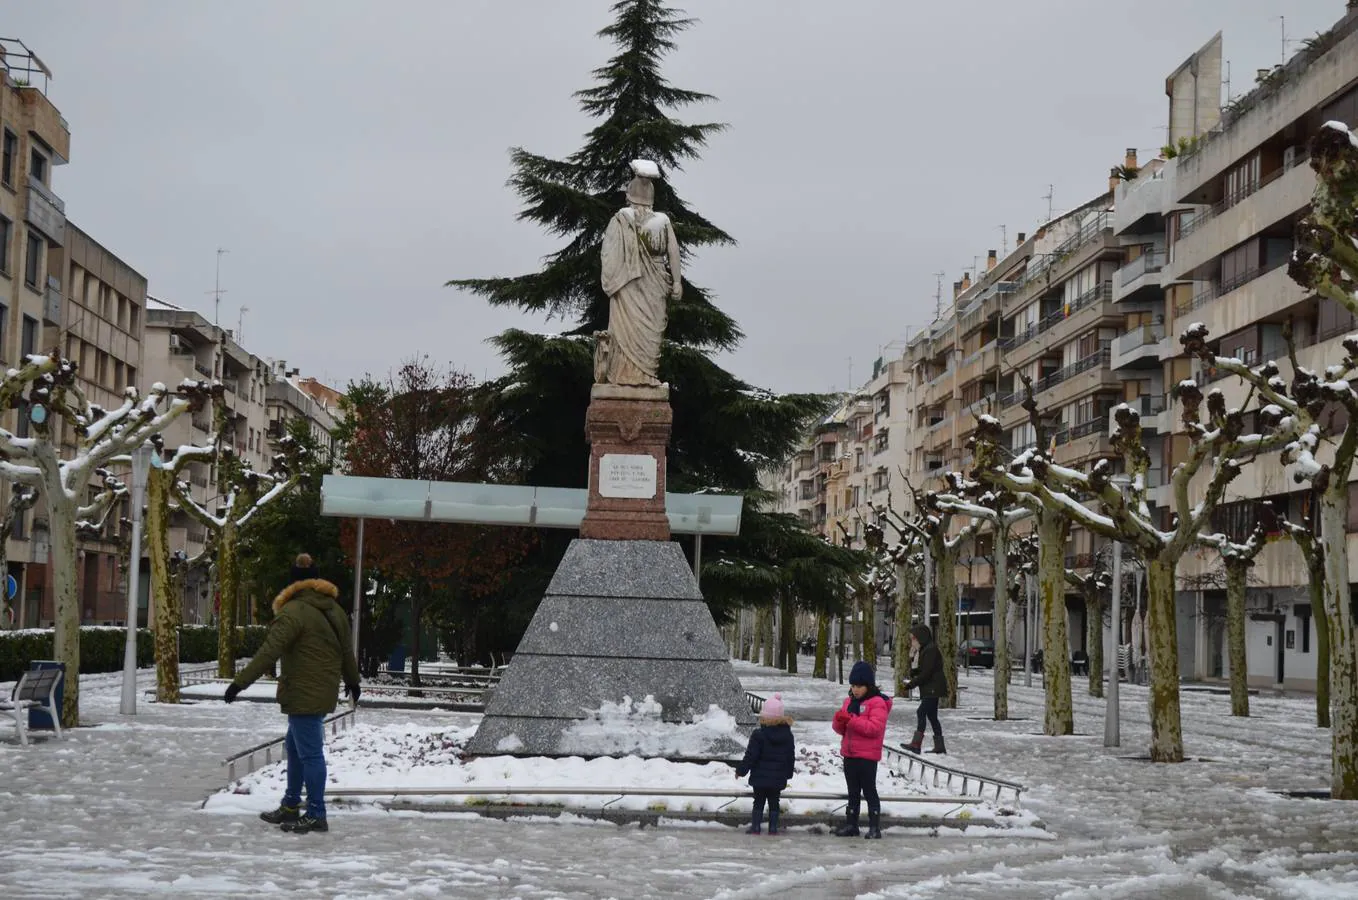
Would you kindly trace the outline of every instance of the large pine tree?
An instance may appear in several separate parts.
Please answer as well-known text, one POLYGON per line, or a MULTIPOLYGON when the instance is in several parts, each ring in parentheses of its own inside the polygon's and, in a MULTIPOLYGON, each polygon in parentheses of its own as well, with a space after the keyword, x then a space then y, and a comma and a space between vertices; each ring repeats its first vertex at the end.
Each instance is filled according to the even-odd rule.
MULTIPOLYGON (((600 247, 606 224, 623 202, 632 159, 651 159, 661 167, 654 207, 672 218, 687 263, 701 246, 734 244, 731 237, 690 208, 674 189, 674 178, 724 124, 684 124, 668 112, 715 98, 671 86, 661 73, 661 59, 675 48, 675 37, 694 22, 657 0, 621 0, 613 5, 615 20, 598 34, 615 44, 618 52, 594 73, 596 85, 575 93, 584 111, 599 122, 586 136, 584 147, 562 161, 514 148, 511 186, 525 203, 519 218, 536 222, 567 241, 538 272, 515 277, 453 280, 449 284, 483 296, 493 304, 561 317, 573 325, 555 337, 511 329, 494 340, 511 371, 501 386, 502 411, 523 439, 530 483, 546 486, 584 487, 589 454, 583 426, 593 377, 594 332, 607 328, 609 301, 600 284, 600 247)), ((682 298, 671 303, 659 376, 670 385, 674 422, 668 460, 669 491, 719 490, 757 496, 760 469, 784 460, 811 421, 828 407, 827 397, 806 394, 778 396, 750 385, 715 364, 711 354, 735 349, 742 335, 734 321, 713 304, 710 294, 685 276, 682 298)), ((536 596, 563 554, 568 535, 543 540, 536 562, 537 577, 525 580, 521 597, 536 596)), ((759 555, 739 539, 715 542, 704 560, 711 564, 759 555)), ((766 536, 779 528, 759 528, 757 504, 746 503, 746 530, 766 536)))

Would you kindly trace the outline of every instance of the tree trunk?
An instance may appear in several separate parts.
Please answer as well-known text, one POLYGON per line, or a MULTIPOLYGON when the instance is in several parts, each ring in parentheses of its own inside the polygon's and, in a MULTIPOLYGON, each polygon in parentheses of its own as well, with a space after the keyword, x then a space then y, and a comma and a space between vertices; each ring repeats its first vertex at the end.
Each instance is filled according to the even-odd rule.
POLYGON ((773 607, 766 609, 763 621, 763 634, 761 638, 762 654, 762 665, 769 668, 775 667, 775 657, 776 653, 775 636, 776 615, 773 607))
POLYGON ((237 548, 238 531, 233 521, 229 519, 221 530, 217 545, 219 607, 218 626, 219 630, 218 667, 218 678, 234 679, 238 647, 236 622, 237 616, 237 594, 239 579, 237 548))
POLYGON ((146 493, 147 510, 146 525, 151 574, 151 592, 155 600, 154 644, 157 678, 157 703, 180 703, 179 657, 178 638, 182 615, 182 598, 170 573, 170 553, 168 537, 171 474, 159 466, 149 469, 146 493))
POLYGON ((1045 691, 1044 733, 1053 736, 1074 734, 1074 728, 1067 611, 1065 603, 1065 563, 1064 556, 1069 519, 1051 512, 1043 512, 1038 525, 1040 539, 1038 587, 1042 617, 1043 649, 1043 680, 1045 691))
MULTIPOLYGON (((1350 597, 1349 569, 1346 548, 1346 523, 1348 515, 1347 478, 1342 478, 1331 471, 1331 484, 1320 496, 1321 537, 1324 542, 1325 582, 1325 611, 1329 634, 1332 758, 1331 799, 1358 800, 1358 646, 1355 642, 1353 606, 1350 597)), ((1336 470, 1342 469, 1336 460, 1336 470)))
POLYGON ((1325 592, 1323 562, 1318 560, 1318 571, 1312 573, 1310 592, 1312 604, 1312 613, 1316 635, 1316 709, 1317 727, 1326 728, 1331 727, 1330 693, 1330 650, 1328 616, 1325 610, 1325 592))
POLYGON ((1146 623, 1150 670, 1149 708, 1151 723, 1150 759, 1156 762, 1181 762, 1184 758, 1180 702, 1174 569, 1178 560, 1166 560, 1163 553, 1149 561, 1147 576, 1148 597, 1146 623))
POLYGON ((785 671, 791 674, 798 674, 798 649, 796 639, 796 621, 791 597, 785 594, 782 601, 783 623, 783 640, 786 656, 785 671))
POLYGON ((1246 643, 1246 601, 1247 577, 1250 566, 1242 560, 1226 558, 1227 622, 1227 634, 1232 716, 1249 717, 1248 678, 1246 643))
MULTIPOLYGON (((1085 598, 1086 624, 1086 639, 1088 663, 1088 694, 1099 699, 1104 696, 1104 675, 1103 628, 1104 606, 1102 595, 1096 589, 1088 589, 1085 598)), ((1120 577, 1120 573, 1115 573, 1114 577, 1120 577)))
POLYGON ((1008 573, 1007 568, 1008 528, 1001 522, 996 528, 996 536, 994 552, 994 604, 992 634, 998 638, 994 642, 993 671, 993 717, 995 721, 1006 721, 1008 717, 1009 656, 1005 625, 1008 619, 1008 573))
POLYGON ((766 614, 763 606, 755 608, 752 630, 749 661, 757 665, 762 664, 762 657, 764 634, 764 618, 766 614))
POLYGON ((940 699, 940 707, 952 709, 957 707, 957 678, 956 663, 958 647, 957 628, 957 598, 955 558, 940 546, 943 541, 935 541, 933 546, 940 551, 935 555, 936 571, 938 625, 936 643, 941 654, 948 686, 947 696, 940 699))
POLYGON ((79 723, 79 674, 81 610, 77 587, 76 505, 59 484, 55 490, 48 488, 44 492, 48 504, 50 545, 49 576, 53 585, 54 607, 54 657, 65 665, 61 722, 63 728, 77 728, 79 723))
POLYGON ((897 566, 897 584, 898 590, 896 606, 893 653, 893 665, 895 676, 895 696, 902 697, 906 694, 905 686, 910 676, 910 642, 909 633, 911 629, 914 588, 913 579, 908 583, 906 565, 897 566))
POLYGON ((815 655, 812 677, 824 679, 828 677, 828 669, 827 664, 830 623, 828 614, 821 610, 816 617, 817 633, 815 655))
MULTIPOLYGON (((421 686, 419 667, 422 639, 422 617, 424 593, 427 588, 422 581, 417 583, 411 595, 412 605, 411 619, 412 629, 411 671, 410 686, 415 689, 421 686)), ((422 693, 412 691, 410 696, 423 696, 422 693)))
POLYGON ((865 591, 860 599, 860 607, 863 618, 862 637, 862 645, 863 657, 876 670, 878 663, 878 648, 876 634, 876 603, 875 596, 869 591, 865 591))

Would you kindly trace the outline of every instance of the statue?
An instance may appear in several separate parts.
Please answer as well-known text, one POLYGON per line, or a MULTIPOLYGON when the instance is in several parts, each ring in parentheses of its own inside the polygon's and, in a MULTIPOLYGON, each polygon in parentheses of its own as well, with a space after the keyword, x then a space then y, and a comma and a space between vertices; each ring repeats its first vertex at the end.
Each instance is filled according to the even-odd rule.
POLYGON ((607 331, 596 333, 595 383, 634 387, 660 387, 657 372, 669 301, 681 298, 680 249, 669 217, 654 211, 654 179, 660 177, 657 165, 649 160, 634 160, 631 165, 635 176, 626 189, 627 204, 611 218, 604 235, 601 253, 602 287, 611 299, 607 331))

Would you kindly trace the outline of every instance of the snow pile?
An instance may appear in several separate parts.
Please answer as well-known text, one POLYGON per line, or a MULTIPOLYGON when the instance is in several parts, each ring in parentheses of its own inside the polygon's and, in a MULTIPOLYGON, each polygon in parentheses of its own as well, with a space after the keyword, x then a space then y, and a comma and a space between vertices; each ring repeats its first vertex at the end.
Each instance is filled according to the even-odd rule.
MULTIPOLYGON (((557 758, 494 756, 467 758, 464 750, 476 727, 425 726, 408 723, 383 726, 360 724, 326 742, 330 803, 369 805, 391 800, 390 796, 343 797, 346 789, 397 789, 415 792, 401 795, 401 801, 445 811, 449 805, 524 804, 598 810, 606 801, 611 809, 701 812, 751 808, 747 779, 736 777, 733 767, 723 762, 687 763, 638 756, 557 758), (532 793, 534 788, 569 788, 573 787, 691 791, 712 789, 714 796, 669 796, 649 794, 617 798, 592 794, 532 793), (451 792, 462 787, 477 789, 471 793, 418 794, 420 787, 451 792)), ((1033 827, 1036 814, 982 803, 960 812, 938 804, 897 801, 882 804, 885 815, 939 819, 949 811, 970 827, 1003 826, 1006 836, 1050 837, 1033 827)), ((285 788, 286 766, 280 761, 252 773, 207 799, 204 810, 233 815, 263 811, 275 807, 285 788)), ((842 794, 846 786, 837 745, 806 742, 800 734, 795 769, 788 791, 842 794)), ((953 793, 943 788, 928 790, 915 780, 890 772, 884 764, 878 771, 878 789, 883 797, 915 797, 953 793)), ((843 799, 783 800, 785 812, 835 814, 843 808, 843 799)))
POLYGON ((559 746, 564 753, 658 756, 694 758, 728 753, 733 745, 744 746, 745 740, 734 717, 716 705, 711 705, 704 715, 689 723, 666 722, 662 719, 663 707, 650 694, 636 702, 626 695, 619 703, 604 702, 600 709, 591 711, 589 716, 564 731, 559 746))

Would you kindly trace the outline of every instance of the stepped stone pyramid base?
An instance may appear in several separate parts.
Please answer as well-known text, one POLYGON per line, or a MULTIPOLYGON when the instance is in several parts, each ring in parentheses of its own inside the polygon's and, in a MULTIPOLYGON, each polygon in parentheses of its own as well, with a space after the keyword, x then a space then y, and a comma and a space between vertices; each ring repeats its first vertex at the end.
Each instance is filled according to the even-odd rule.
POLYGON ((474 755, 614 756, 632 754, 674 758, 739 759, 749 731, 756 723, 719 632, 680 546, 670 541, 577 539, 571 544, 517 650, 488 703, 482 723, 467 749, 474 755), (636 703, 649 695, 656 701, 646 714, 622 719, 598 714, 629 697, 636 703), (714 721, 709 707, 716 705, 734 719, 737 727, 724 733, 704 727, 714 721))

